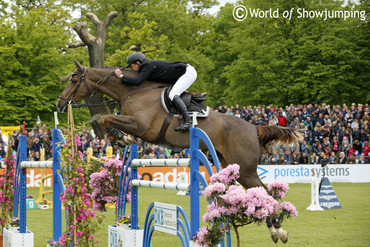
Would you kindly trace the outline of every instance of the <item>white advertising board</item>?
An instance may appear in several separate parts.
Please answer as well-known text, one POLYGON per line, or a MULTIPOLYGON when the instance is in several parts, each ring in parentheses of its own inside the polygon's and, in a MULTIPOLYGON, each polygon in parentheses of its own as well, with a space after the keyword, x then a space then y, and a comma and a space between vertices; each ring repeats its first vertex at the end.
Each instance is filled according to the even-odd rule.
POLYGON ((263 183, 267 184, 275 180, 281 180, 290 183, 311 183, 313 176, 319 178, 323 177, 323 173, 325 173, 325 177, 328 177, 331 182, 346 182, 359 183, 370 182, 370 165, 362 165, 347 164, 343 165, 328 165, 322 169, 320 165, 259 165, 257 169, 258 174, 263 183))
POLYGON ((163 232, 174 235, 177 235, 177 206, 175 205, 168 204, 156 202, 154 204, 154 214, 155 218, 154 229, 163 232))

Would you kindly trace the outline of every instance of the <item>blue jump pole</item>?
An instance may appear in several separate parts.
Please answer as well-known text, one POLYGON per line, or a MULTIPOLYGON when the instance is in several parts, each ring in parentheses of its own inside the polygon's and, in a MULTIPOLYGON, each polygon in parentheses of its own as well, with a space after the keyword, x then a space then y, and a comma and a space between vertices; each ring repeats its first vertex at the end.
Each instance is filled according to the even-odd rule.
MULTIPOLYGON (((27 172, 25 168, 20 168, 20 179, 19 183, 20 195, 20 206, 19 204, 20 212, 20 233, 26 233, 26 224, 27 218, 26 205, 27 189, 26 184, 27 186, 27 172)), ((27 161, 27 136, 23 135, 22 135, 20 139, 20 154, 19 159, 20 159, 18 163, 19 167, 22 161, 27 161)), ((18 210, 18 206, 17 204, 17 208, 15 210, 19 211, 18 210)))
MULTIPOLYGON (((138 189, 136 186, 132 186, 131 189, 131 229, 133 230, 137 230, 139 229, 138 222, 138 189)), ((137 152, 137 144, 133 144, 132 146, 131 144, 131 155, 132 159, 136 159, 138 157, 137 152)), ((138 178, 138 174, 137 167, 135 167, 131 166, 132 179, 136 179, 138 178)), ((122 169, 124 168, 122 165, 122 169)))
POLYGON ((199 139, 196 134, 196 128, 190 128, 190 179, 191 183, 190 184, 190 221, 190 239, 196 234, 199 229, 199 218, 200 216, 199 207, 200 202, 199 195, 200 186, 199 188, 199 182, 197 178, 196 171, 199 171, 199 159, 197 158, 196 151, 199 150, 199 139))
POLYGON ((61 155, 60 150, 61 152, 61 146, 63 142, 60 131, 57 129, 53 129, 53 240, 58 241, 62 234, 62 220, 61 203, 60 196, 62 192, 62 186, 64 186, 63 181, 62 183, 61 177, 58 171, 60 170, 61 155))

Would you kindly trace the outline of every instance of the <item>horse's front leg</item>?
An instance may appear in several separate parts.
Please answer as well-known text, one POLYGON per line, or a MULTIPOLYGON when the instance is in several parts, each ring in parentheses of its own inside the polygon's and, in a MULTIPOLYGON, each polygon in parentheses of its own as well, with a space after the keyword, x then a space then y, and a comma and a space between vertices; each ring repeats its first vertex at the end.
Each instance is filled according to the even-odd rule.
POLYGON ((120 115, 108 114, 110 115, 103 115, 100 120, 100 124, 104 127, 109 136, 109 137, 112 141, 113 142, 119 142, 124 145, 128 145, 137 143, 136 138, 132 135, 130 134, 135 134, 137 129, 137 124, 135 120, 132 116, 120 115))
POLYGON ((288 238, 289 234, 285 231, 283 230, 282 225, 278 218, 279 217, 275 215, 275 216, 268 217, 266 223, 268 228, 270 232, 271 237, 274 242, 277 243, 279 239, 285 244, 288 240, 288 238))

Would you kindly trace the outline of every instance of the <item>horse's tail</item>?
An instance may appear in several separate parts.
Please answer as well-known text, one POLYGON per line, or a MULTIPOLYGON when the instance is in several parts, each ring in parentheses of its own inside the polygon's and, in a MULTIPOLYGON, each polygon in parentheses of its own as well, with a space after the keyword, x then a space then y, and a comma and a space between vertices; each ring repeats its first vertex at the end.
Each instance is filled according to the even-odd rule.
POLYGON ((290 128, 274 126, 261 126, 257 125, 257 131, 260 144, 260 146, 266 150, 266 146, 269 144, 279 143, 286 144, 299 141, 300 142, 302 142, 304 138, 302 133, 297 130, 292 129, 290 128))

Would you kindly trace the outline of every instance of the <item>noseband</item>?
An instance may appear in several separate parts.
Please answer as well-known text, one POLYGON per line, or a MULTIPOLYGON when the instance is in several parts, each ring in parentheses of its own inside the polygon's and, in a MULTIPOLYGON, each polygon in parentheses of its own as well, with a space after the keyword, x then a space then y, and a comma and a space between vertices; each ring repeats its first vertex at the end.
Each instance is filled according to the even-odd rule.
POLYGON ((78 107, 76 108, 85 107, 95 107, 99 106, 106 105, 116 104, 117 102, 113 100, 109 101, 102 102, 101 104, 89 104, 92 99, 98 91, 100 86, 112 75, 114 74, 114 71, 113 71, 101 79, 97 82, 96 83, 98 84, 97 88, 93 91, 91 90, 89 85, 86 81, 87 69, 87 67, 83 67, 84 71, 82 72, 78 70, 75 70, 72 74, 71 79, 74 75, 78 75, 81 77, 76 87, 72 93, 66 98, 65 98, 60 95, 58 98, 65 101, 67 106, 67 104, 72 104, 73 107, 78 107), (84 101, 86 102, 82 104, 78 104, 75 99, 75 97, 82 83, 86 83, 85 84, 88 90, 88 95, 90 95, 89 99, 84 101))

